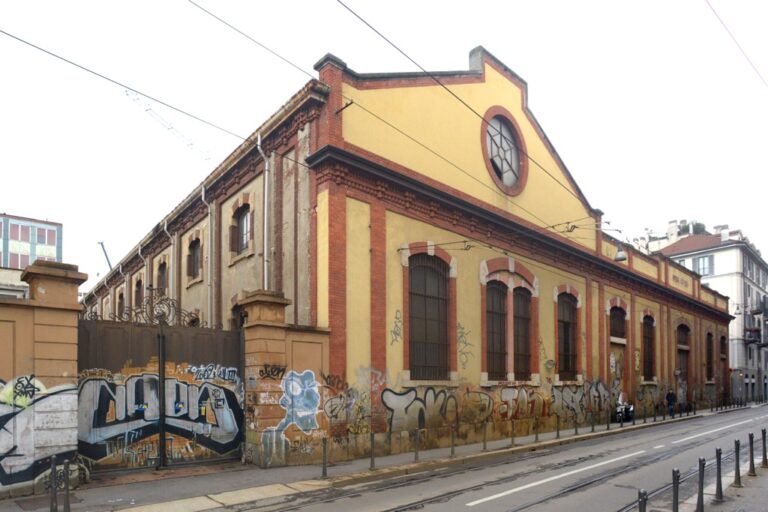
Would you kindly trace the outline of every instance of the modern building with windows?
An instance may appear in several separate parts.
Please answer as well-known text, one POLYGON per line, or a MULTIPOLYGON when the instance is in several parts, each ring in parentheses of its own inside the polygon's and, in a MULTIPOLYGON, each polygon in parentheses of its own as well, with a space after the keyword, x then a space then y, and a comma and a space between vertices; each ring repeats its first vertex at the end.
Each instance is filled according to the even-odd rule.
POLYGON ((62 225, 58 223, 10 215, 3 213, 0 217, 0 296, 20 298, 26 297, 28 286, 20 279, 22 271, 35 260, 54 261, 61 262, 62 256, 62 225))
POLYGON ((726 224, 714 227, 714 233, 685 234, 672 243, 663 247, 661 253, 701 276, 701 283, 729 297, 729 310, 735 318, 729 329, 729 355, 733 397, 750 400, 768 396, 768 338, 765 331, 766 311, 768 307, 768 265, 762 257, 759 250, 738 230, 730 230, 726 224))
MULTIPOLYGON (((728 297, 702 285, 699 275, 662 255, 649 256, 622 244, 601 230, 602 211, 592 207, 527 106, 527 84, 483 47, 471 51, 469 70, 435 73, 442 85, 424 73, 360 74, 330 54, 317 62, 318 80, 312 80, 262 125, 126 255, 84 298, 89 311, 105 318, 124 315, 127 308, 143 301, 150 286, 173 298, 207 324, 235 328, 265 319, 241 318, 250 291, 267 289, 285 298, 285 323, 326 335, 328 344, 309 358, 280 342, 262 344, 263 362, 316 376, 324 405, 316 413, 322 429, 338 432, 361 431, 360 425, 393 431, 471 421, 538 417, 550 422, 554 411, 584 421, 588 414, 608 411, 621 393, 648 407, 661 403, 668 388, 676 391, 681 402, 717 400, 727 391, 727 355, 717 342, 728 337, 728 297), (443 89, 442 84, 464 100, 463 105, 443 89), (342 414, 328 404, 345 404, 342 414)), ((278 408, 246 389, 246 424, 257 440, 278 422, 268 415, 278 408)), ((246 380, 256 387, 269 384, 269 372, 250 374, 246 342, 246 380)))

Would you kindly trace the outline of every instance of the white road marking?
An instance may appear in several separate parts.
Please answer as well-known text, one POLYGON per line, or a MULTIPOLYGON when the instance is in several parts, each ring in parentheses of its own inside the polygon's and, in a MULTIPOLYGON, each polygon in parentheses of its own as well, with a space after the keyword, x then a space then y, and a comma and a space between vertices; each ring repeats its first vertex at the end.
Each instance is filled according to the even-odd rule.
POLYGON ((636 452, 581 468, 574 470, 515 488, 484 498, 467 503, 466 506, 471 507, 480 504, 521 491, 575 474, 586 471, 618 461, 645 453, 645 450, 641 450, 636 452))
POLYGON ((652 448, 654 449, 659 449, 664 447, 666 445, 661 444, 663 445, 657 445, 652 448))
POLYGON ((730 428, 736 426, 752 422, 754 420, 752 419, 739 422, 715 429, 697 434, 684 438, 674 441, 670 444, 675 444, 683 442, 699 437, 730 428))

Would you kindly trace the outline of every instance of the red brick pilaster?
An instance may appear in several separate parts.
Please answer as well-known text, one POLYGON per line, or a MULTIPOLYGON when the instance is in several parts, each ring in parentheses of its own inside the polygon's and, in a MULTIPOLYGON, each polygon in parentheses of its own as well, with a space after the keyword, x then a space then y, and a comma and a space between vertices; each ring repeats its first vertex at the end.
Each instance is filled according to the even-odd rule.
POLYGON ((378 202, 374 202, 370 205, 371 281, 371 303, 370 307, 371 321, 371 337, 370 341, 371 359, 371 388, 370 392, 372 411, 372 428, 374 432, 381 432, 386 430, 386 413, 381 400, 382 386, 383 382, 377 375, 386 375, 387 362, 386 357, 387 346, 386 307, 386 215, 384 206, 378 202))
POLYGON ((346 196, 344 187, 331 181, 328 188, 329 192, 329 228, 328 296, 330 339, 330 373, 346 378, 346 211, 346 196))

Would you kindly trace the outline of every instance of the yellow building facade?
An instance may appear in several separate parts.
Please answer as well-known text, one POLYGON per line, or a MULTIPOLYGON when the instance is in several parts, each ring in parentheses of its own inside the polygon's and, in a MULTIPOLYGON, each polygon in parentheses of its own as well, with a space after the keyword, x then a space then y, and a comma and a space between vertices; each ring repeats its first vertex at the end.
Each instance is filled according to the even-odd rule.
MULTIPOLYGON (((283 359, 288 373, 310 371, 321 396, 316 413, 317 429, 334 434, 408 430, 476 422, 559 415, 580 421, 611 409, 621 397, 649 411, 672 389, 680 402, 710 402, 727 395, 727 298, 701 285, 698 276, 666 258, 638 253, 601 231, 601 212, 590 205, 528 108, 526 83, 482 47, 471 51, 469 70, 457 72, 359 75, 330 54, 315 65, 319 75, 259 129, 274 178, 267 196, 269 247, 262 251, 264 161, 250 138, 150 234, 85 298, 88 307, 104 315, 115 314, 120 292, 129 305, 147 284, 160 285, 208 324, 235 325, 245 292, 267 288, 288 298, 285 323, 327 332, 327 354, 299 368, 290 356, 283 359), (271 281, 261 278, 265 255, 271 281), (248 213, 249 231, 243 231, 243 211, 248 213), (166 264, 161 284, 158 267, 166 264)), ((250 429, 266 432, 254 412, 250 429)), ((299 423, 294 436, 308 435, 299 423)))

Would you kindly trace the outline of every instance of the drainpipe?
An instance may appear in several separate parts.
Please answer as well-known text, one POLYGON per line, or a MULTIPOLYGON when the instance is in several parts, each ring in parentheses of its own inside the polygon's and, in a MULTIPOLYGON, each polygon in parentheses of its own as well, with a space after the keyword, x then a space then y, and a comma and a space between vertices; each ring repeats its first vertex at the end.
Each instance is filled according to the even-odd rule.
MULTIPOLYGON (((126 277, 122 270, 122 263, 120 263, 118 269, 123 279, 124 289, 124 307, 125 305, 126 298, 128 298, 129 308, 130 308, 131 299, 129 291, 130 287, 126 281, 126 277)), ((122 318, 122 313, 124 312, 118 312, 118 313, 122 318)))
POLYGON ((261 135, 257 134, 257 148, 264 162, 263 197, 263 290, 270 290, 269 281, 269 265, 268 250, 269 246, 268 235, 269 230, 268 205, 269 179, 269 162, 261 146, 261 135))
POLYGON ((207 300, 207 307, 206 320, 210 326, 213 324, 213 268, 214 237, 213 214, 212 205, 206 201, 206 193, 205 184, 203 184, 201 190, 201 199, 207 208, 208 210, 208 246, 209 256, 207 264, 207 285, 208 289, 207 300))

